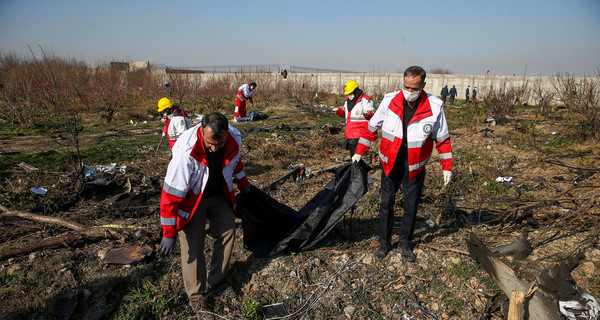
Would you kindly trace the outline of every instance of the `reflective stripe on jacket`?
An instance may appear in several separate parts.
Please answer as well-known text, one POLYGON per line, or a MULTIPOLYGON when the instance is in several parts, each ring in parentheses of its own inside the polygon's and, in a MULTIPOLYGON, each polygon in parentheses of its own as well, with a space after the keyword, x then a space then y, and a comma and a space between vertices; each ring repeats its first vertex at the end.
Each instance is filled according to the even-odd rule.
MULTIPOLYGON (((164 181, 160 206, 160 218, 164 237, 175 238, 178 231, 182 229, 192 217, 197 208, 202 197, 202 193, 208 180, 209 171, 206 151, 203 143, 201 125, 199 124, 185 132, 179 137, 178 142, 172 149, 173 157, 169 164, 164 181)), ((238 188, 243 188, 249 184, 241 159, 241 135, 238 130, 230 126, 224 151, 223 167, 222 171, 224 180, 223 187, 223 194, 235 210, 235 194, 233 182, 237 182, 238 188)))
MULTIPOLYGON (((435 96, 422 91, 417 109, 407 128, 407 137, 409 176, 411 181, 423 170, 431 155, 434 143, 438 152, 443 170, 452 170, 452 156, 450 138, 441 99, 435 96)), ((380 106, 369 122, 369 131, 376 134, 377 130, 381 128, 382 136, 379 153, 379 157, 384 171, 387 177, 393 168, 403 140, 403 128, 402 124, 404 113, 404 98, 403 91, 385 94, 380 106)), ((359 144, 356 149, 356 154, 363 155, 368 148, 365 144, 359 144)), ((372 143, 376 140, 368 137, 363 137, 372 143)))
POLYGON ((358 97, 354 106, 350 112, 348 112, 347 97, 343 107, 337 108, 336 113, 337 115, 346 119, 345 135, 346 139, 358 139, 369 134, 368 129, 368 122, 374 113, 373 103, 370 97, 363 94, 358 97))
POLYGON ((236 98, 236 106, 246 105, 246 100, 251 101, 249 102, 253 103, 252 96, 253 92, 250 88, 249 84, 244 84, 238 88, 238 90, 236 98))

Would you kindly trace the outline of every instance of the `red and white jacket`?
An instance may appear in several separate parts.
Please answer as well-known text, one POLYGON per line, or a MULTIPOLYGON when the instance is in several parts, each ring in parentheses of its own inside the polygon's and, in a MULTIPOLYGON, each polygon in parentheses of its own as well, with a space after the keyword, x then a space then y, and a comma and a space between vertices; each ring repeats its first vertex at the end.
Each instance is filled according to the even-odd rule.
POLYGON ((247 100, 253 103, 252 96, 253 92, 250 88, 249 84, 244 84, 238 88, 238 90, 236 98, 236 106, 245 106, 247 100))
MULTIPOLYGON (((163 236, 169 238, 175 238, 178 231, 182 229, 192 217, 198 206, 207 182, 209 174, 208 162, 202 136, 201 124, 198 124, 181 135, 172 150, 173 156, 169 164, 164 181, 160 206, 160 219, 163 230, 163 236)), ((245 188, 249 183, 244 171, 244 167, 241 158, 241 132, 229 125, 229 131, 224 149, 223 170, 223 194, 235 210, 235 196, 233 182, 237 183, 238 188, 245 188)))
POLYGON ((357 99, 356 103, 350 112, 348 112, 347 104, 348 104, 347 97, 343 107, 338 107, 335 112, 337 115, 346 119, 345 135, 346 139, 359 139, 364 136, 369 134, 368 129, 368 121, 374 114, 373 101, 367 95, 361 94, 357 99))
POLYGON ((191 121, 189 117, 186 112, 179 108, 176 108, 171 114, 167 116, 164 127, 163 132, 168 137, 169 144, 172 149, 176 141, 185 131, 189 129, 191 125, 191 121))
MULTIPOLYGON (((403 91, 386 94, 374 115, 369 122, 369 131, 376 134, 378 129, 382 128, 382 136, 379 153, 379 157, 384 171, 387 177, 394 166, 403 138, 407 139, 409 175, 409 179, 413 180, 418 174, 422 172, 432 153, 434 142, 438 152, 443 170, 452 170, 452 157, 450 137, 441 99, 422 90, 418 107, 407 128, 407 137, 403 137, 404 96, 403 91)), ((368 143, 358 144, 356 154, 362 155, 376 141, 367 136, 368 143)))

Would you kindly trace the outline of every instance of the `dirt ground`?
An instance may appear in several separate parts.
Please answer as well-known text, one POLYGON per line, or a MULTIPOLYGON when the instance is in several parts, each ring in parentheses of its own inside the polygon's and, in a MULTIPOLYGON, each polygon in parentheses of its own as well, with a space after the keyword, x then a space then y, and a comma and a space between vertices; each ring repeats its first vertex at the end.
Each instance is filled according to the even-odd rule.
MULTIPOLYGON (((398 250, 393 250, 380 262, 372 256, 378 245, 377 230, 381 168, 376 157, 366 158, 373 168, 368 175, 375 181, 372 189, 357 203, 355 213, 339 225, 340 232, 331 232, 315 250, 297 253, 289 252, 266 258, 257 258, 244 248, 241 221, 237 221, 235 248, 228 277, 236 296, 215 298, 213 318, 226 319, 262 319, 283 303, 284 319, 502 319, 507 299, 489 275, 469 255, 465 240, 473 232, 490 248, 509 243, 524 237, 531 241, 532 251, 526 258, 501 257, 526 283, 534 282, 539 271, 565 261, 582 250, 586 255, 571 272, 578 286, 595 296, 600 297, 600 256, 598 195, 600 152, 596 141, 574 140, 567 121, 559 113, 549 117, 526 111, 496 119, 496 125, 485 122, 483 117, 467 120, 466 105, 446 108, 448 123, 468 123, 451 130, 454 164, 453 183, 443 188, 441 167, 435 151, 428 165, 423 199, 419 210, 414 242, 416 263, 406 263, 398 250), (496 182, 498 177, 511 178, 505 182, 496 182)), ((161 123, 154 121, 140 129, 119 131, 116 139, 155 139, 153 145, 139 149, 145 160, 118 164, 132 169, 124 173, 104 173, 103 178, 112 183, 107 186, 89 186, 77 194, 68 187, 73 179, 64 173, 41 170, 27 172, 17 165, 3 170, 0 203, 10 209, 63 218, 91 227, 111 225, 130 226, 127 239, 83 239, 0 260, 0 319, 124 319, 149 318, 178 319, 194 317, 183 291, 179 250, 166 258, 152 254, 138 262, 123 265, 102 263, 110 249, 146 244, 153 248, 158 245, 160 193, 170 154, 166 144, 155 154, 161 123), (31 187, 45 187, 49 192, 44 195, 32 194, 31 187)), ((243 159, 252 185, 264 187, 290 171, 293 165, 303 163, 311 173, 301 184, 289 182, 270 196, 298 210, 332 178, 333 173, 319 170, 349 162, 342 131, 331 133, 330 127, 341 128, 341 119, 318 111, 309 112, 284 105, 266 111, 272 117, 255 123, 236 124, 244 136, 243 159)), ((3 215, 0 221, 0 253, 71 233, 67 228, 3 215)), ((0 138, 2 156, 53 150, 56 137, 4 134, 0 138)), ((400 221, 402 196, 398 193, 396 227, 400 221)), ((98 141, 98 133, 83 137, 81 141, 98 141)), ((210 237, 205 250, 211 255, 210 237)))

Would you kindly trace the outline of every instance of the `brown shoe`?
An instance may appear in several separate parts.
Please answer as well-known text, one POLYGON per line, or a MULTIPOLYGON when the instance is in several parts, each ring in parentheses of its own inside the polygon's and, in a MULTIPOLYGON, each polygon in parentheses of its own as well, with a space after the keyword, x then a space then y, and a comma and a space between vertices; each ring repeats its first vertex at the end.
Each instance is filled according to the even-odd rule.
POLYGON ((193 311, 197 314, 202 314, 203 311, 209 311, 208 306, 208 305, 204 296, 200 295, 190 298, 189 304, 193 311))

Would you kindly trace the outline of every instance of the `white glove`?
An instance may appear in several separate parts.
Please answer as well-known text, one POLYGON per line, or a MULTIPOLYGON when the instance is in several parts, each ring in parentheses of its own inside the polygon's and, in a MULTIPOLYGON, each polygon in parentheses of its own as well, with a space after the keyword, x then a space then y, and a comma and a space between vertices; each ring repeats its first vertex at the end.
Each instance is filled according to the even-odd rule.
POLYGON ((358 154, 354 154, 352 157, 351 161, 354 163, 358 163, 361 160, 362 156, 358 154))
POLYGON ((451 180, 452 176, 452 172, 449 170, 443 170, 443 175, 444 185, 448 185, 451 180))

